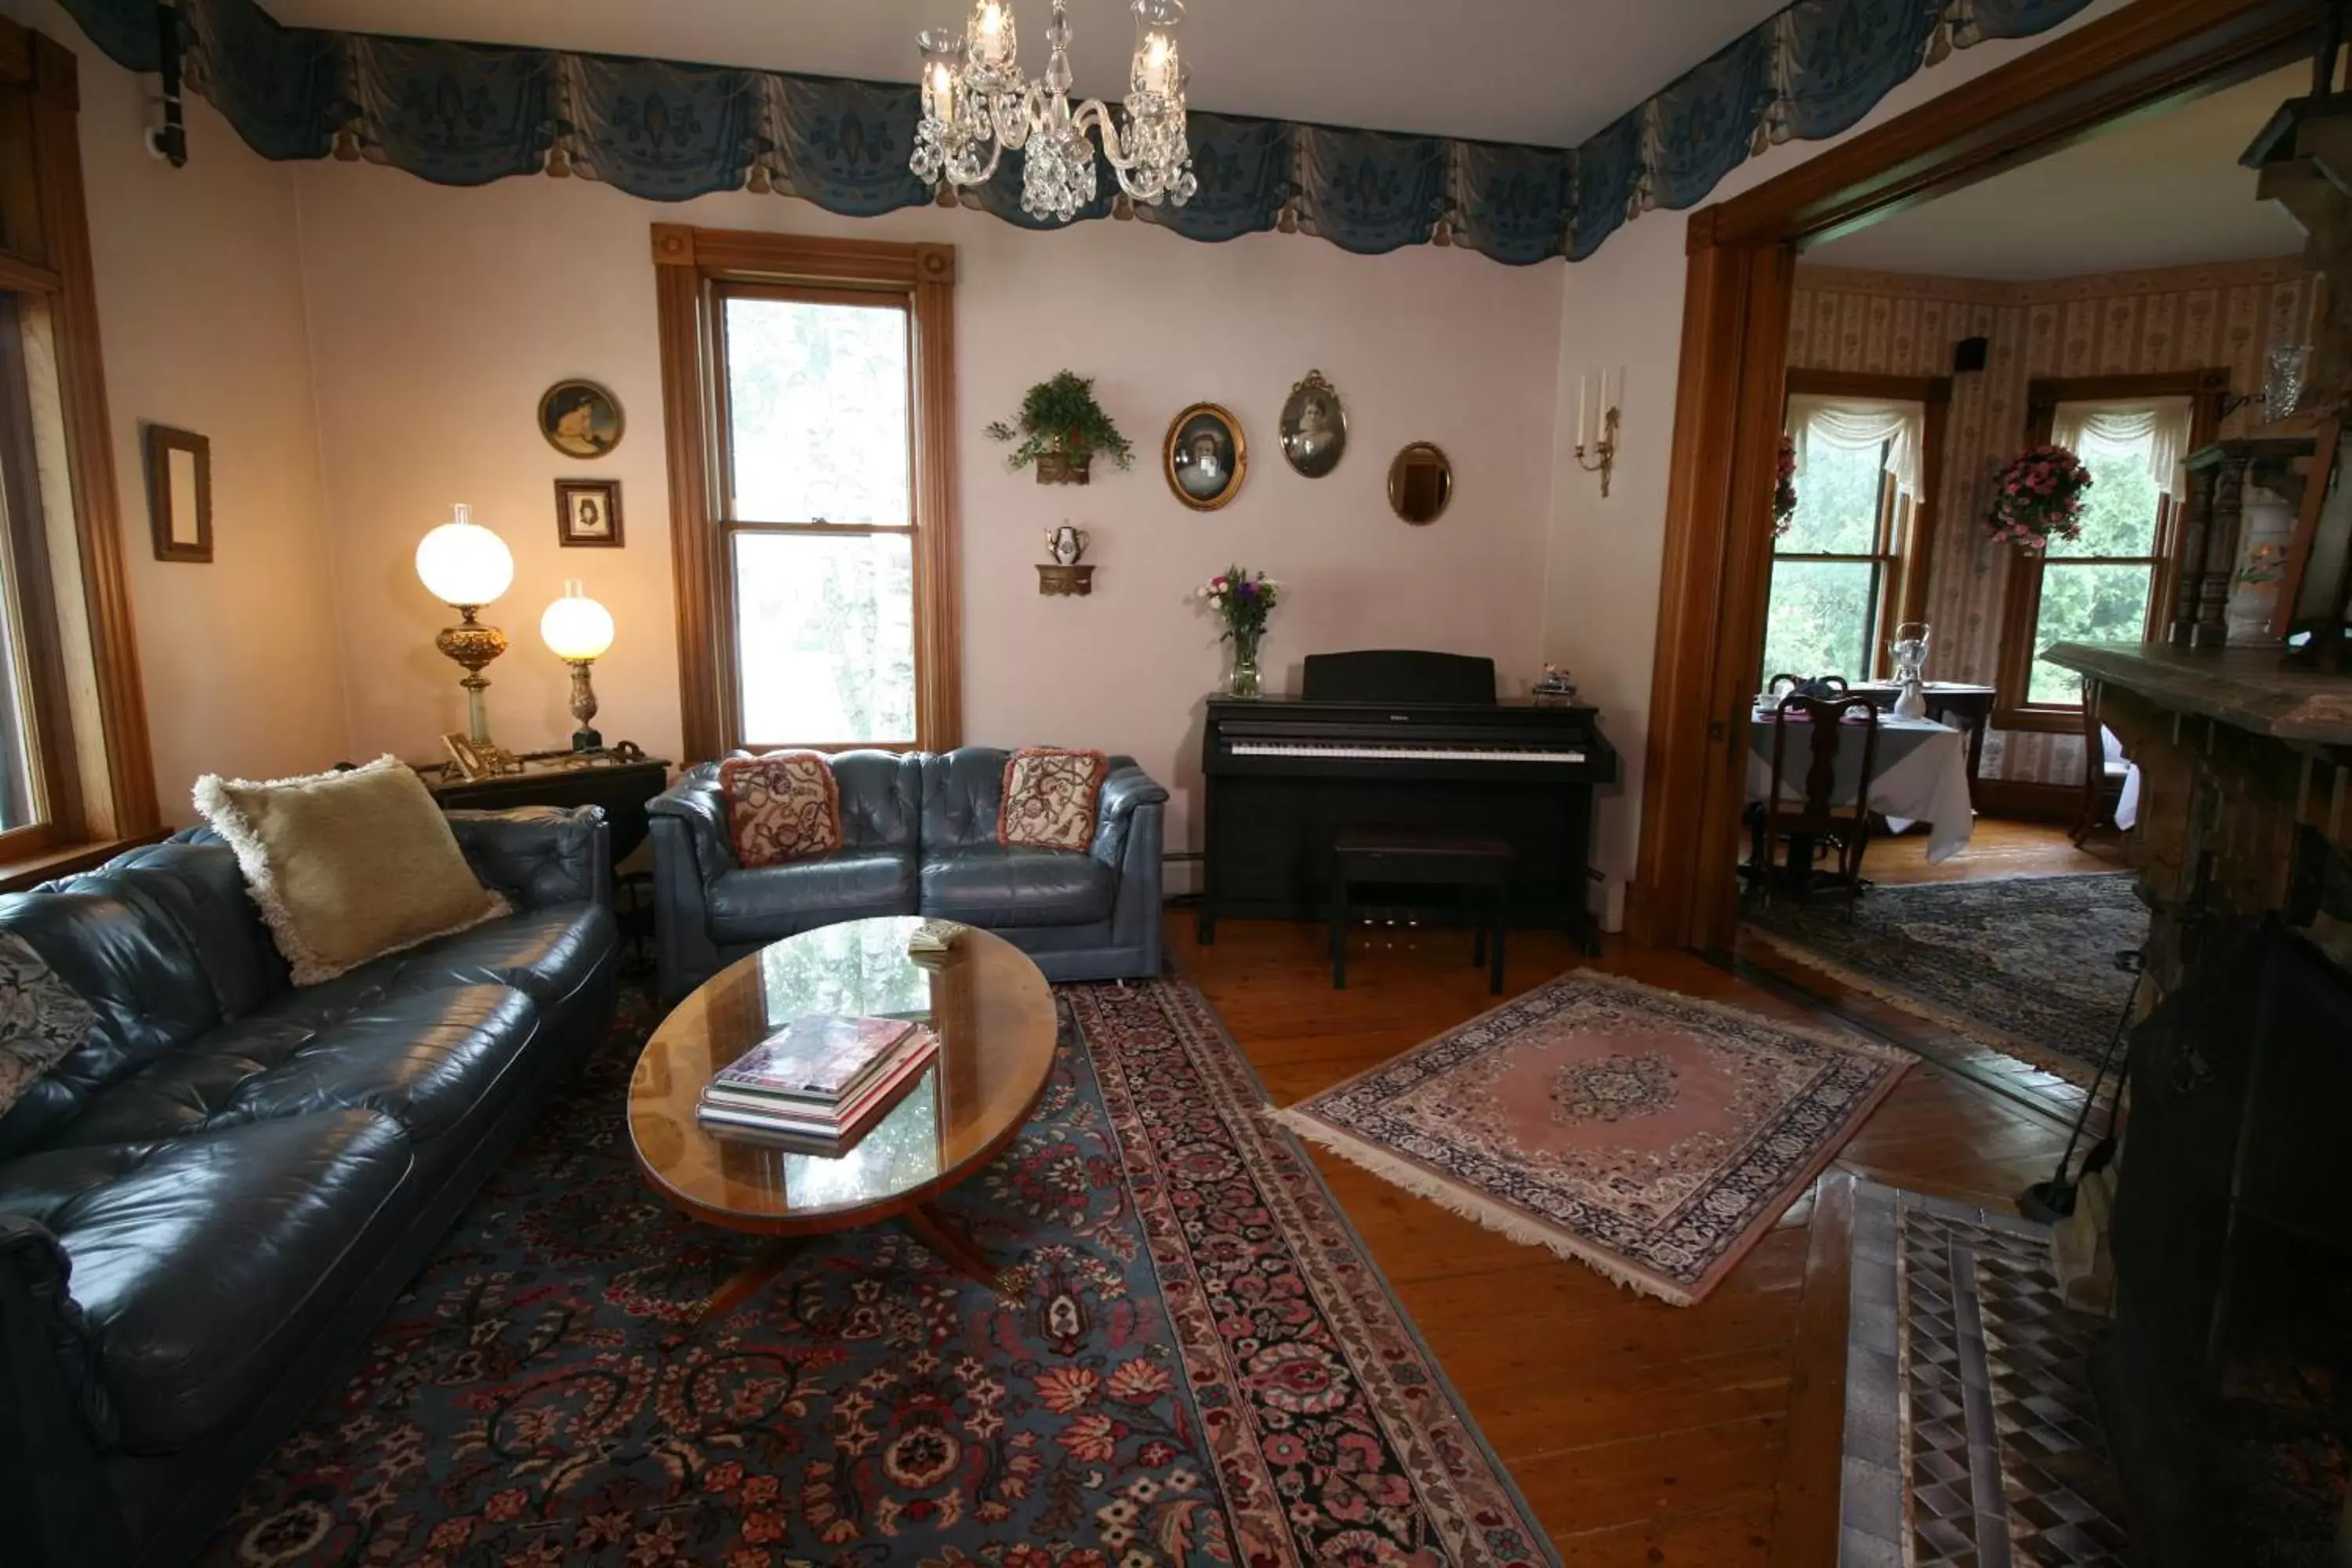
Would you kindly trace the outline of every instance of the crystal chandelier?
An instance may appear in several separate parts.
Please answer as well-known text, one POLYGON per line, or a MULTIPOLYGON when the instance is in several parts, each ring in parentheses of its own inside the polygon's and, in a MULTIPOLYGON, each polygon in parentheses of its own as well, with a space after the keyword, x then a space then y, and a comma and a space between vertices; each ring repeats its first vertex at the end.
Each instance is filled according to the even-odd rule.
POLYGON ((1025 149, 1022 205, 1030 216, 1069 221, 1097 196, 1097 181, 1088 129, 1098 130, 1103 155, 1127 195, 1139 202, 1183 205, 1197 190, 1185 132, 1185 75, 1180 64, 1176 34, 1182 18, 1182 0, 1132 0, 1139 34, 1120 121, 1097 99, 1072 107, 1066 0, 1053 0, 1048 64, 1043 79, 1029 82, 1020 72, 1012 0, 977 0, 962 34, 937 28, 918 35, 924 58, 921 121, 909 167, 919 178, 968 187, 990 180, 1005 148, 1025 149))

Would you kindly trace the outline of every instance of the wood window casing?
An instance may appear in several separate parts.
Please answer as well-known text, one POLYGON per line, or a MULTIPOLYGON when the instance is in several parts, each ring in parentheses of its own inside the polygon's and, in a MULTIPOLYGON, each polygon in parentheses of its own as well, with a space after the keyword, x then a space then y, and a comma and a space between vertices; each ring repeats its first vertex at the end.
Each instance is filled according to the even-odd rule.
POLYGON ((742 743, 730 549, 740 531, 908 532, 913 537, 916 749, 943 751, 961 742, 961 680, 953 362, 955 252, 951 246, 839 240, 656 224, 651 227, 657 296, 679 658, 682 742, 688 761, 716 759, 742 743), (730 295, 890 305, 908 311, 912 523, 904 529, 736 518, 731 491, 721 309, 730 295))
MULTIPOLYGON (((2046 562, 2041 556, 2006 548, 2004 604, 1995 679, 1998 695, 1992 727, 2015 731, 2076 734, 2083 731, 2080 704, 2033 703, 2029 698, 2046 562)), ((2060 404, 2189 397, 2192 412, 2188 453, 2215 440, 2230 384, 2226 368, 2189 371, 2034 379, 2028 384, 2026 445, 2044 444, 2050 439, 2060 404)), ((2145 563, 2152 568, 2149 599, 2142 637, 2157 637, 2163 626, 2179 569, 2180 521, 2179 498, 2162 497, 2149 557, 2113 558, 2115 563, 2145 563)))
POLYGON ((1831 238, 2086 137, 2127 113, 2179 104, 2311 54, 2318 16, 2299 0, 2137 0, 2050 39, 1952 90, 1824 149, 1784 173, 1691 215, 1661 579, 1635 868, 1628 894, 1628 929, 1637 941, 1727 952, 1738 930, 1737 878, 1748 756, 1746 725, 1769 563, 1769 520, 1798 245, 1831 238))
POLYGON ((41 821, 0 834, 0 891, 91 863, 163 832, 121 531, 121 500, 107 395, 79 146, 78 62, 72 51, 43 35, 0 18, 0 469, 5 469, 5 543, 14 574, 33 765, 40 784, 41 821), (39 363, 26 340, 40 338, 39 363))

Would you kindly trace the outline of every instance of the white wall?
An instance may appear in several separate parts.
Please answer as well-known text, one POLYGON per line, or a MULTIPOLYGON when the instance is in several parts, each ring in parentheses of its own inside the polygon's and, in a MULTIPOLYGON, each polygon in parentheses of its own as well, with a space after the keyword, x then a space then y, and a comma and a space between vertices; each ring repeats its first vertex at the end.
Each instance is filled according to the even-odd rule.
POLYGON ((461 191, 375 167, 319 163, 299 169, 304 259, 335 539, 353 754, 435 755, 441 731, 463 727, 457 670, 429 647, 448 615, 417 583, 409 562, 417 538, 462 499, 516 551, 517 585, 488 615, 514 645, 488 671, 493 732, 511 748, 558 744, 569 732, 567 671, 538 641, 538 614, 572 574, 614 612, 620 637, 595 671, 604 733, 676 757, 679 726, 650 224, 655 221, 956 244, 965 738, 983 743, 1069 742, 1131 752, 1176 789, 1170 845, 1190 844, 1202 699, 1221 675, 1214 628, 1186 595, 1192 584, 1235 561, 1284 579, 1294 597, 1276 611, 1266 647, 1271 687, 1292 686, 1303 653, 1359 647, 1421 647, 1495 657, 1510 689, 1524 689, 1538 659, 1560 291, 1557 268, 1504 268, 1464 251, 1424 249, 1360 258, 1317 240, 1268 234, 1206 247, 1139 223, 1103 222, 1035 235, 978 214, 926 209, 864 221, 834 218, 802 202, 740 193, 658 205, 577 180, 521 179, 461 191), (1097 377, 1097 395, 1139 450, 1126 474, 1098 459, 1087 488, 1045 487, 1011 471, 981 426, 1014 412, 1027 384, 1066 366, 1097 377), (1196 514, 1171 496, 1157 464, 1168 420, 1196 399, 1224 403, 1241 417, 1250 451, 1244 490, 1223 511, 1196 514), (625 405, 629 430, 611 458, 574 464, 545 446, 532 422, 540 392, 564 374, 601 380, 625 405), (1311 367, 1336 383, 1349 415, 1349 450, 1332 476, 1309 482, 1286 468, 1275 437, 1280 404, 1311 367), (625 552, 558 547, 551 481, 572 474, 619 476, 624 484, 625 552), (1444 447, 1458 476, 1453 507, 1433 527, 1403 525, 1384 500, 1389 458, 1416 438, 1444 447), (1087 599, 1042 598, 1035 589, 1045 529, 1066 519, 1092 531, 1097 587, 1087 599))
POLYGON ((126 559, 161 806, 167 822, 192 821, 191 784, 205 771, 268 778, 326 766, 341 757, 347 735, 301 292, 300 245, 292 174, 252 153, 206 103, 187 105, 194 159, 179 171, 146 153, 142 132, 151 120, 142 82, 108 61, 58 7, 46 0, 0 0, 0 12, 74 49, 79 63, 81 145, 126 559), (154 560, 139 429, 142 421, 189 428, 211 438, 215 555, 210 565, 154 560))
MULTIPOLYGON (((1651 692, 1685 277, 1686 215, 1655 210, 1622 227, 1591 258, 1566 268, 1554 450, 1560 475, 1551 515, 1543 619, 1544 658, 1568 665, 1585 699, 1601 706, 1606 730, 1624 760, 1622 786, 1602 806, 1594 862, 1609 879, 1612 928, 1636 855, 1646 719, 1651 692), (1623 422, 1611 497, 1601 500, 1597 477, 1576 472, 1572 457, 1578 376, 1598 376, 1604 366, 1625 371, 1623 422)), ((2099 0, 2063 26, 2032 40, 1988 42, 1955 54, 1901 85, 1854 129, 1829 142, 1783 143, 1733 171, 1707 199, 1720 202, 1788 171, 1836 142, 1865 132, 2120 5, 2125 0, 2099 0)))

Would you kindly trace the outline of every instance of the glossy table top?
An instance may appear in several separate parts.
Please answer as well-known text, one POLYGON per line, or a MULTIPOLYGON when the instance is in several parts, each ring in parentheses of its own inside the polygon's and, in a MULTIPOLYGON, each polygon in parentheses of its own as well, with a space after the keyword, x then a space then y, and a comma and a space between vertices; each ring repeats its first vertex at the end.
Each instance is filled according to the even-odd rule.
POLYGON ((1034 963, 1011 944, 983 931, 964 929, 950 952, 919 965, 907 956, 907 940, 922 921, 909 917, 847 921, 786 939, 729 966, 685 999, 656 1030, 640 1057, 629 1087, 628 1126, 639 1168, 666 1199, 711 1224, 777 1236, 834 1230, 887 1217, 955 1185, 986 1163, 1027 1121, 1051 1073, 1057 1024, 1049 987, 1034 963), (941 1038, 938 1058, 903 1097, 853 1148, 830 1159, 706 1132, 695 1120, 698 1097, 713 1074, 794 1017, 819 1012, 915 1017, 941 1038))

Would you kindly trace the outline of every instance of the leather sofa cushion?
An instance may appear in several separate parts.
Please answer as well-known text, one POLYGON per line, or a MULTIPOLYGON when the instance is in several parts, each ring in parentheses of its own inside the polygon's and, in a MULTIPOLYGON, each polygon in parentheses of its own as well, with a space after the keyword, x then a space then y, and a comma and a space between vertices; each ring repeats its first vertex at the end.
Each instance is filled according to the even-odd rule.
POLYGON ((986 928, 1006 929, 1095 923, 1108 919, 1116 900, 1118 873, 1089 856, 1076 852, 983 844, 938 851, 927 857, 920 869, 920 913, 986 928))
POLYGON ((721 943, 772 940, 814 927, 857 918, 916 913, 918 890, 916 862, 911 850, 852 848, 771 867, 730 871, 711 879, 707 891, 707 917, 710 935, 721 943))
POLYGON ((947 752, 922 755, 922 847, 927 858, 958 847, 997 844, 999 837, 999 817, 1005 768, 1010 753, 1000 748, 968 746, 947 752))
POLYGON ((183 1138, 54 1150, 0 1164, 0 1208, 24 1214, 55 1232, 71 1262, 70 1289, 95 1331, 104 1380, 120 1418, 122 1447, 134 1450, 174 1450, 247 1412, 283 1363, 343 1301, 415 1209, 411 1145, 394 1121, 355 1109, 240 1126, 183 1138))
POLYGON ((504 985, 521 991, 541 1005, 553 1005, 572 994, 618 944, 618 925, 610 911, 600 905, 574 904, 510 914, 360 966, 337 979, 294 992, 275 1005, 278 1016, 323 1023, 370 1008, 388 997, 469 985, 504 985))
POLYGON ((535 1035, 539 1014, 528 997, 508 986, 480 985, 422 991, 389 996, 326 1023, 300 1016, 308 1009, 290 1007, 230 1022, 114 1086, 49 1140, 51 1148, 181 1136, 236 1124, 356 1107, 392 1117, 420 1145, 436 1140, 484 1102, 504 1099, 499 1083, 535 1035))

